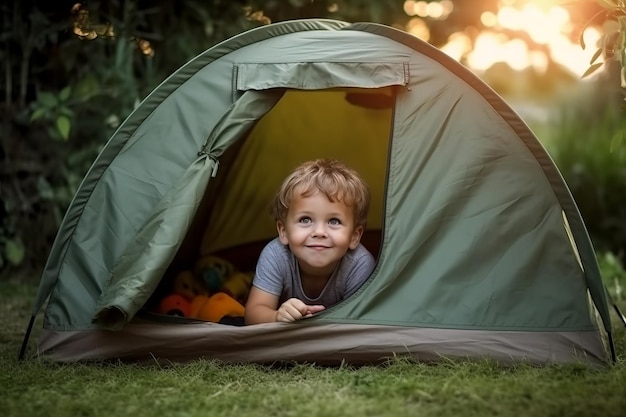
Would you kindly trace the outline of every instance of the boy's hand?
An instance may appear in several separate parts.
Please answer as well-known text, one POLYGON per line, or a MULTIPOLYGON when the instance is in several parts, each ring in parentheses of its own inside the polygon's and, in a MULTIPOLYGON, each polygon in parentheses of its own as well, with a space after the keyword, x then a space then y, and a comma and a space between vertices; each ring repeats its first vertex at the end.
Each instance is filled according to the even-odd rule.
POLYGON ((309 316, 325 309, 324 305, 307 305, 297 298, 291 298, 284 302, 277 311, 276 316, 276 322, 292 322, 309 316))

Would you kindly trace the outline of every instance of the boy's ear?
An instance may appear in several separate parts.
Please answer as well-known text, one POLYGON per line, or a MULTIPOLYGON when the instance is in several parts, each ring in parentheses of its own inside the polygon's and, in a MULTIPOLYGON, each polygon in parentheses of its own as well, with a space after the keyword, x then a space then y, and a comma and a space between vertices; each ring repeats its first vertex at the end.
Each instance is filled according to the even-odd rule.
POLYGON ((283 222, 279 220, 276 222, 276 226, 280 242, 284 245, 288 245, 288 241, 285 227, 283 222))
POLYGON ((359 243, 363 233, 364 229, 365 228, 361 225, 356 227, 352 235, 349 247, 352 250, 356 249, 359 243))

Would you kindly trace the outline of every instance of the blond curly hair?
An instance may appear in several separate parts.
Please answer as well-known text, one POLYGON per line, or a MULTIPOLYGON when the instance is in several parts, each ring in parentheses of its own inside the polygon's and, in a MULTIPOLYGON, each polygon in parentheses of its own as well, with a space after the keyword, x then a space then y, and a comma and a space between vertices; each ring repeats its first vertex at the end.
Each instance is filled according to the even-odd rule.
POLYGON ((341 161, 334 159, 318 159, 303 163, 294 170, 290 175, 286 177, 270 205, 270 211, 275 221, 284 221, 286 217, 293 198, 301 196, 307 197, 321 191, 332 202, 340 202, 353 209, 355 223, 355 227, 361 226, 365 227, 370 203, 370 192, 369 187, 356 171, 348 167, 341 161))

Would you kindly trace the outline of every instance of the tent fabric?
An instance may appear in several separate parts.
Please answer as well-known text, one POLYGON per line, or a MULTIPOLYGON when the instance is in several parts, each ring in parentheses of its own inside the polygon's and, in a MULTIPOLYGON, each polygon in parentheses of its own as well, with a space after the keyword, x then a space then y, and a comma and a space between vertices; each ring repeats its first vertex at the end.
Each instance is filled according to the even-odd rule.
POLYGON ((243 327, 206 323, 159 323, 136 320, 120 331, 93 330, 88 332, 71 331, 65 332, 44 331, 40 347, 50 352, 50 358, 62 362, 116 358, 127 361, 153 362, 161 359, 182 362, 204 358, 233 363, 247 362, 264 364, 302 362, 329 365, 343 363, 348 357, 351 364, 378 364, 400 357, 412 357, 422 361, 435 362, 445 357, 487 359, 504 365, 512 363, 511 358, 516 358, 515 362, 536 365, 548 365, 568 356, 598 369, 604 366, 604 349, 591 332, 561 332, 555 333, 505 331, 501 332, 407 327, 396 328, 383 325, 299 323, 295 325, 287 323, 272 323, 243 327))
POLYGON ((239 35, 208 50, 184 65, 150 94, 113 135, 85 177, 63 221, 49 257, 33 307, 34 317, 48 299, 38 352, 63 361, 112 358, 139 359, 155 356, 165 359, 186 360, 203 357, 241 362, 314 361, 322 363, 377 362, 402 353, 426 361, 443 356, 492 358, 504 363, 523 361, 539 364, 582 361, 595 366, 609 361, 610 315, 592 245, 576 205, 558 170, 534 134, 503 99, 460 64, 433 47, 404 32, 381 25, 312 19, 272 24, 239 35), (372 206, 366 232, 378 263, 368 281, 352 297, 302 322, 238 327, 176 320, 140 314, 158 287, 176 268, 205 255, 228 252, 241 255, 275 237, 275 227, 264 209, 283 177, 301 161, 322 157, 339 158, 362 173, 372 189, 372 206))
POLYGON ((120 260, 114 267, 110 278, 102 292, 95 320, 100 326, 111 329, 121 329, 145 304, 155 290, 183 240, 200 203, 210 177, 216 175, 218 170, 218 160, 223 148, 236 139, 256 121, 274 106, 282 94, 275 91, 264 94, 250 90, 232 105, 210 135, 198 158, 156 206, 146 223, 139 231, 128 249, 121 255, 120 260))
POLYGON ((235 65, 235 87, 236 91, 261 90, 273 88, 289 88, 305 90, 318 90, 328 88, 346 87, 375 88, 393 85, 405 85, 409 82, 408 78, 407 63, 360 63, 356 65, 351 62, 297 62, 295 63, 244 63, 235 65))
POLYGON ((610 320, 607 293, 604 288, 592 243, 579 210, 568 187, 549 154, 514 110, 491 89, 477 78, 472 76, 465 67, 458 65, 441 51, 401 31, 390 30, 386 26, 363 23, 356 23, 346 29, 353 30, 360 30, 385 36, 408 45, 416 51, 434 59, 452 73, 456 75, 481 94, 484 99, 496 110, 502 115, 504 120, 512 127, 518 136, 536 158, 548 180, 569 222, 573 234, 578 245, 579 256, 583 259, 585 267, 585 280, 606 331, 610 333, 610 320))
POLYGON ((181 182, 171 189, 157 205, 155 212, 137 234, 136 238, 114 267, 109 280, 105 285, 94 320, 103 327, 113 329, 121 329, 145 304, 158 285, 183 238, 203 194, 211 174, 218 164, 206 155, 202 155, 183 176, 181 182))

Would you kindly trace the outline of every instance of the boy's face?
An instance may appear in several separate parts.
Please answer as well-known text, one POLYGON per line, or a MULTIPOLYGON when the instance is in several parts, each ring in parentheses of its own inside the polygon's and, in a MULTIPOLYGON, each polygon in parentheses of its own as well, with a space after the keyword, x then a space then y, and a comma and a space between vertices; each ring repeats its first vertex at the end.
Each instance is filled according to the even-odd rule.
POLYGON ((363 226, 355 227, 353 209, 340 202, 331 202, 321 191, 307 197, 297 196, 292 200, 285 221, 277 221, 277 229, 281 243, 288 246, 297 259, 302 273, 310 275, 322 275, 329 276, 333 271, 340 260, 349 249, 356 249, 363 231, 363 226))

